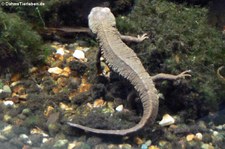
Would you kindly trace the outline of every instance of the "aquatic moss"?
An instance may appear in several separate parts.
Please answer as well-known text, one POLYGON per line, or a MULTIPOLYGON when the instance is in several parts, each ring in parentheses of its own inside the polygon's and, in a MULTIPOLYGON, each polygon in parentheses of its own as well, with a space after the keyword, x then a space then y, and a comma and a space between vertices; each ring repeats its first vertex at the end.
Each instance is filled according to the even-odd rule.
POLYGON ((30 63, 39 61, 42 59, 41 56, 42 52, 43 52, 41 47, 43 43, 41 38, 38 33, 32 30, 31 26, 21 19, 15 14, 10 14, 3 12, 0 8, 0 39, 1 65, 2 69, 6 68, 17 69, 18 66, 19 68, 24 67, 26 68, 26 65, 30 65, 30 63))
POLYGON ((225 48, 224 41, 220 32, 207 24, 207 17, 208 11, 205 7, 201 8, 194 6, 189 6, 182 4, 177 4, 163 0, 141 0, 136 2, 136 6, 129 16, 121 16, 117 18, 118 26, 119 30, 127 34, 139 34, 147 32, 151 38, 136 46, 132 45, 132 47, 141 59, 145 67, 151 75, 161 72, 176 74, 184 70, 192 69, 192 77, 185 82, 182 86, 178 84, 167 83, 169 88, 163 91, 163 93, 169 101, 175 103, 180 100, 180 107, 185 106, 186 111, 190 107, 197 110, 192 114, 200 115, 206 111, 211 111, 217 109, 220 103, 224 102, 225 86, 219 79, 216 74, 216 70, 225 63, 225 48))

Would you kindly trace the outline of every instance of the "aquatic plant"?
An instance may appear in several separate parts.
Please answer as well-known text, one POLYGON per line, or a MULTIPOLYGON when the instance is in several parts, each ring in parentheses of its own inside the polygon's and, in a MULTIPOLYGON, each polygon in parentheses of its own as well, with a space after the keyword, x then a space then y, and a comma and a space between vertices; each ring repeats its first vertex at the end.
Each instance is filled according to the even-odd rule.
POLYGON ((192 69, 192 78, 187 81, 189 82, 181 82, 177 89, 173 88, 178 84, 168 82, 163 84, 160 91, 164 94, 169 101, 168 102, 173 108, 175 107, 180 110, 185 107, 186 111, 189 108, 195 109, 191 113, 199 116, 207 111, 212 111, 217 109, 220 103, 225 102, 223 97, 225 93, 224 86, 216 75, 216 70, 225 63, 225 45, 220 32, 207 24, 207 15, 208 11, 207 9, 194 6, 188 6, 184 4, 176 4, 163 0, 141 0, 136 2, 136 6, 129 16, 121 16, 117 18, 118 26, 119 30, 127 34, 141 34, 145 32, 151 37, 142 44, 137 45, 132 45, 133 48, 138 54, 144 64, 145 68, 153 75, 159 72, 165 72, 175 74, 182 70, 192 69))
POLYGON ((32 30, 31 26, 15 14, 9 14, 4 12, 0 9, 0 47, 1 57, 0 55, 2 69, 6 68, 13 69, 18 69, 16 68, 17 64, 19 67, 20 65, 25 67, 26 65, 30 65, 30 62, 35 62, 41 60, 42 58, 41 56, 43 51, 42 48, 42 40, 38 33, 32 30), (8 61, 7 63, 5 62, 8 61))

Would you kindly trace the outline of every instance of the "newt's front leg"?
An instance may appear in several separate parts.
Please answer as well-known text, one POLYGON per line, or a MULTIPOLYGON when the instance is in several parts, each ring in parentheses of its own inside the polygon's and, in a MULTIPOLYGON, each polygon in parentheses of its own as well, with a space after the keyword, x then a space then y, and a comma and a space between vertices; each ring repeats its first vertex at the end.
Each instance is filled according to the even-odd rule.
POLYGON ((160 79, 173 80, 182 79, 186 77, 191 77, 191 70, 188 70, 184 71, 177 75, 168 74, 162 73, 158 74, 154 76, 152 76, 153 81, 162 80, 160 79))
POLYGON ((137 37, 136 37, 124 35, 120 35, 121 39, 124 41, 132 42, 136 42, 139 43, 148 38, 149 38, 147 35, 147 33, 144 33, 144 34, 140 36, 139 34, 137 37))

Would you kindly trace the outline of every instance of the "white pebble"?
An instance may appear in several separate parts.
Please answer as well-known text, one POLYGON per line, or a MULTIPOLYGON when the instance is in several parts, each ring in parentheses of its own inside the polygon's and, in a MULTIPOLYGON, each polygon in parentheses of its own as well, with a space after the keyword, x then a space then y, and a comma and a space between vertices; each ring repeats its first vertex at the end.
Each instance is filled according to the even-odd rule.
POLYGON ((216 136, 219 134, 218 131, 213 131, 213 135, 216 136))
POLYGON ((168 114, 165 114, 162 119, 159 123, 159 125, 163 126, 167 126, 173 124, 174 124, 175 120, 173 117, 168 114))
POLYGON ((123 109, 123 105, 120 105, 116 107, 116 111, 119 112, 121 112, 123 109))
POLYGON ((42 143, 45 143, 49 141, 49 139, 47 138, 43 138, 42 143))
POLYGON ((63 70, 61 68, 57 67, 52 67, 54 68, 49 68, 48 71, 50 73, 57 74, 61 74, 63 70))
POLYGON ((56 54, 64 55, 65 53, 63 48, 59 48, 58 50, 57 48, 56 54))
POLYGON ((73 54, 73 58, 74 57, 78 59, 84 60, 85 59, 85 55, 83 51, 79 50, 75 50, 73 54))
POLYGON ((197 138, 195 139, 202 140, 203 136, 201 133, 196 133, 195 137, 197 138))
POLYGON ((3 101, 3 104, 6 106, 13 106, 14 104, 14 102, 12 101, 3 101))

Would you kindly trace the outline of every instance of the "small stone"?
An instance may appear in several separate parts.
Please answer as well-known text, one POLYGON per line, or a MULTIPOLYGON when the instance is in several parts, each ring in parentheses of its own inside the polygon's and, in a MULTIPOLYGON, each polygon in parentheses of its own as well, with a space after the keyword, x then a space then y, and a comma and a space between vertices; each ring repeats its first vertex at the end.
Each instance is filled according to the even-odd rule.
POLYGON ((162 119, 159 123, 159 125, 164 126, 168 126, 172 124, 174 124, 175 120, 173 117, 168 114, 165 114, 162 119))
POLYGON ((9 139, 4 136, 5 135, 0 134, 0 142, 8 140, 9 139))
POLYGON ((116 111, 119 112, 123 111, 123 105, 120 105, 116 107, 116 111))
POLYGON ((49 141, 49 138, 43 138, 42 143, 45 143, 49 141))
POLYGON ((45 133, 44 132, 44 131, 39 128, 34 128, 32 129, 31 129, 30 133, 33 134, 39 134, 43 136, 44 137, 49 137, 49 135, 45 133))
POLYGON ((200 133, 196 133, 195 138, 197 140, 201 141, 203 139, 203 135, 200 133))
POLYGON ((186 140, 188 141, 192 141, 195 137, 195 135, 194 134, 190 134, 186 136, 186 140))
POLYGON ((10 94, 12 93, 11 88, 10 89, 9 85, 4 85, 3 87, 3 91, 10 94))
POLYGON ((3 116, 3 120, 6 122, 10 121, 12 118, 11 116, 6 114, 6 115, 3 116))
POLYGON ((32 142, 26 134, 22 134, 19 136, 19 140, 20 140, 24 143, 30 145, 32 145, 32 142))
POLYGON ((84 60, 85 59, 85 55, 83 51, 79 50, 75 50, 73 54, 73 58, 74 57, 80 60, 84 60))
POLYGON ((148 140, 144 143, 148 146, 150 146, 152 142, 151 140, 148 140))
POLYGON ((63 48, 59 48, 58 50, 57 48, 56 54, 62 55, 66 54, 65 53, 63 48))
POLYGON ((22 114, 27 115, 29 115, 31 112, 32 111, 28 108, 26 108, 22 110, 22 114))
POLYGON ((64 71, 60 68, 58 67, 52 67, 54 68, 49 68, 48 71, 49 73, 56 74, 60 74, 64 71))
POLYGON ((124 149, 132 149, 132 146, 129 144, 121 144, 120 143, 119 148, 124 149))
POLYGON ((213 136, 217 136, 219 134, 218 131, 213 131, 213 136))
POLYGON ((47 121, 47 125, 52 124, 54 124, 58 122, 60 115, 60 113, 59 112, 55 112, 55 113, 50 114, 47 121))
POLYGON ((152 145, 147 149, 160 149, 160 148, 154 145, 152 145))
POLYGON ((59 149, 63 148, 67 148, 68 144, 69 141, 65 139, 61 140, 56 141, 54 145, 53 144, 53 148, 59 148, 59 149))
POLYGON ((146 144, 142 144, 141 147, 141 149, 148 149, 148 146, 146 144))
POLYGON ((101 98, 100 99, 96 99, 93 104, 93 106, 94 108, 101 107, 105 105, 105 101, 101 98))
POLYGON ((205 144, 205 143, 201 145, 201 149, 213 149, 215 148, 211 145, 209 144, 205 144))
POLYGON ((73 108, 69 106, 62 102, 61 103, 60 101, 59 106, 62 110, 68 111, 72 111, 73 109, 73 108))
POLYGON ((13 106, 14 104, 14 102, 12 101, 3 101, 3 105, 9 107, 13 106))
POLYGON ((144 143, 142 139, 138 137, 136 137, 135 136, 134 141, 137 145, 143 144, 144 143))
POLYGON ((45 109, 44 114, 46 117, 50 117, 48 116, 53 112, 54 108, 53 106, 49 106, 45 109))

